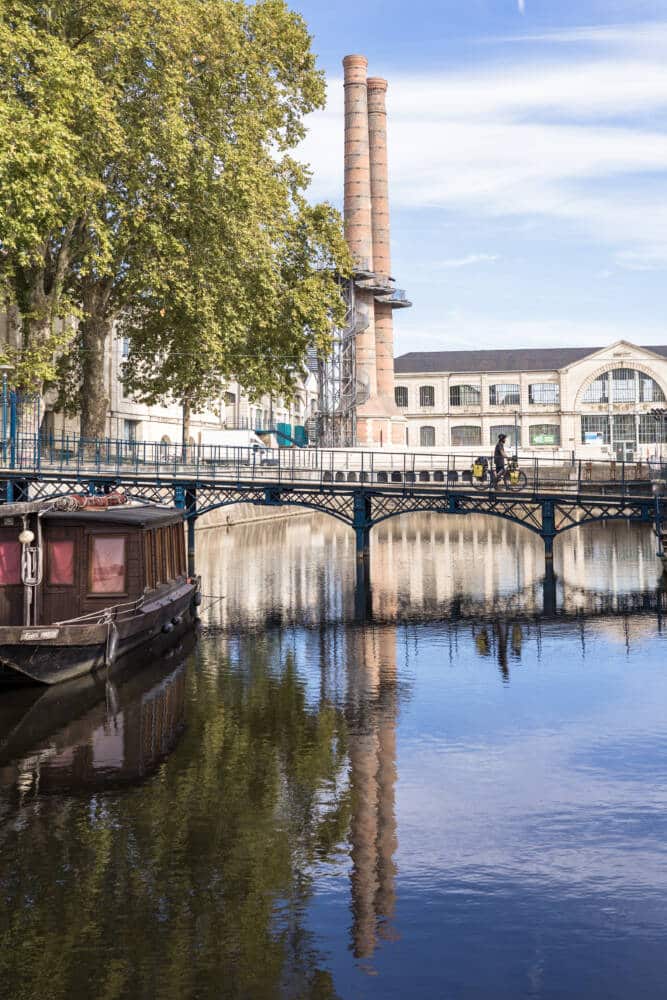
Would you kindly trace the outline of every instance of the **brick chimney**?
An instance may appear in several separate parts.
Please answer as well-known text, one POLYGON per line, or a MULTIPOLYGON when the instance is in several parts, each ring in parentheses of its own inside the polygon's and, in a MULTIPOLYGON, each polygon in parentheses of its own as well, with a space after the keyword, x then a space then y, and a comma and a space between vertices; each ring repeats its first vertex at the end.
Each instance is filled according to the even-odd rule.
MULTIPOLYGON (((372 222, 367 89, 367 59, 361 55, 348 55, 343 59, 345 95, 345 142, 344 209, 346 239, 358 271, 371 272, 373 268, 372 222)), ((365 388, 370 399, 377 397, 377 375, 374 318, 374 299, 370 292, 360 289, 355 292, 360 331, 356 339, 356 359, 357 379, 365 388)), ((364 443, 364 429, 360 428, 362 443, 364 443)))
MULTIPOLYGON (((388 281, 391 273, 390 222, 389 208, 386 99, 387 81, 381 78, 374 77, 367 80, 369 129, 373 256, 374 271, 380 279, 388 281)), ((393 312, 391 304, 375 301, 375 331, 377 384, 379 397, 383 398, 384 408, 389 412, 394 411, 394 367, 393 312)))
POLYGON ((387 144, 386 81, 379 78, 367 78, 367 59, 360 55, 349 55, 343 60, 345 84, 345 186, 344 205, 346 238, 355 263, 354 288, 356 316, 356 364, 357 380, 366 391, 357 395, 357 442, 361 445, 400 445, 405 443, 407 422, 396 406, 394 397, 393 310, 410 306, 404 293, 396 292, 391 277, 387 144))
POLYGON ((344 203, 345 233, 348 245, 359 270, 373 271, 372 222, 368 114, 366 68, 368 59, 360 55, 348 55, 343 60, 345 85, 345 150, 344 203))

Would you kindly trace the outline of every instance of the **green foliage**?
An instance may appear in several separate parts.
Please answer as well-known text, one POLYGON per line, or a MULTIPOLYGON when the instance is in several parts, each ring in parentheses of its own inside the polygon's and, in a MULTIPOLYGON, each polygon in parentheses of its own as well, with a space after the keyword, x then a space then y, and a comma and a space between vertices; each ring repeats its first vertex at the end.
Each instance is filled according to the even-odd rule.
MULTIPOLYGON (((309 173, 289 155, 304 133, 304 115, 323 104, 325 91, 303 19, 279 0, 100 0, 33 3, 5 0, 0 21, 0 272, 20 309, 26 339, 45 361, 25 356, 36 382, 52 375, 53 352, 63 348, 56 320, 75 311, 98 332, 119 315, 132 346, 126 373, 127 387, 148 401, 179 399, 195 410, 219 398, 221 378, 238 377, 249 392, 289 395, 308 346, 325 346, 332 326, 342 318, 342 304, 334 272, 345 273, 350 265, 338 214, 328 205, 311 206, 303 199, 309 173)), ((90 366, 99 366, 100 351, 79 349, 91 339, 90 330, 72 345, 62 399, 71 406, 101 383, 90 366)))

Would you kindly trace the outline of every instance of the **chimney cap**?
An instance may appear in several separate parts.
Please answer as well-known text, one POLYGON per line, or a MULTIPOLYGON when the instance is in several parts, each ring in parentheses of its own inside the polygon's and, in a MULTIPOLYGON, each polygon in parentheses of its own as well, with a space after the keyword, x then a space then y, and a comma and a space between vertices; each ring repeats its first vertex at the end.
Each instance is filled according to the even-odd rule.
POLYGON ((367 85, 369 89, 377 90, 382 91, 386 91, 388 87, 388 83, 386 79, 379 77, 369 77, 367 80, 367 85))
POLYGON ((351 54, 344 57, 343 62, 343 67, 363 66, 365 69, 368 65, 368 59, 364 55, 356 54, 351 54))

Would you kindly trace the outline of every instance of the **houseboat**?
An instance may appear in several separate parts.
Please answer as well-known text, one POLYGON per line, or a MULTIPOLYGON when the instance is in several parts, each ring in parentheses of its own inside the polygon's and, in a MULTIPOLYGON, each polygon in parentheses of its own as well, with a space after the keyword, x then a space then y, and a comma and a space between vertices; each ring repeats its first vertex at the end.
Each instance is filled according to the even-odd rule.
POLYGON ((172 508, 128 503, 121 492, 99 497, 77 495, 50 500, 1 505, 0 510, 0 683, 58 683, 114 664, 119 659, 145 646, 146 656, 157 654, 172 645, 195 621, 199 595, 198 580, 188 577, 182 512, 172 508))

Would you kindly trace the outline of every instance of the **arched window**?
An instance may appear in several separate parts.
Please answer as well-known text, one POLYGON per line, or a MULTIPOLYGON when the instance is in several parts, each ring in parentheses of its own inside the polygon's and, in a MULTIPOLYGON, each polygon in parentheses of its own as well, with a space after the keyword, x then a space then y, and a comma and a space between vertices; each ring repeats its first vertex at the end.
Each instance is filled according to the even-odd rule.
POLYGON ((555 424, 531 425, 529 432, 530 446, 551 446, 553 447, 560 446, 560 426, 555 424))
MULTIPOLYGON (((490 443, 495 446, 496 443, 500 434, 505 434, 507 439, 506 446, 513 448, 515 447, 515 428, 514 424, 509 425, 496 425, 490 427, 490 443)), ((519 445, 521 442, 521 430, 519 426, 518 431, 519 445)))
POLYGON ((482 445, 482 431, 481 426, 473 425, 459 425, 451 428, 451 443, 453 447, 463 447, 465 446, 474 447, 482 445))
POLYGON ((405 386, 395 386, 395 401, 397 406, 401 408, 408 408, 408 388, 405 386))
POLYGON ((161 439, 159 451, 160 451, 160 460, 164 461, 168 461, 170 454, 171 440, 168 435, 163 435, 161 439))
POLYGON ((450 387, 450 406, 454 407, 459 406, 480 405, 481 399, 481 387, 467 384, 461 385, 455 385, 450 387))
POLYGON ((435 447, 435 428, 432 426, 422 426, 420 429, 420 447, 435 447))
POLYGON ((582 403, 603 404, 665 402, 665 396, 662 390, 655 380, 644 373, 634 369, 622 368, 616 368, 604 373, 596 378, 586 389, 582 396, 582 403))
POLYGON ((537 405, 558 404, 560 399, 560 387, 558 383, 548 383, 537 383, 529 385, 529 400, 530 404, 537 405))
POLYGON ((433 386, 421 386, 419 391, 420 403, 420 407, 433 407, 435 404, 435 391, 433 386))
POLYGON ((490 405, 516 406, 520 406, 520 386, 517 384, 495 384, 490 386, 489 393, 489 399, 490 405))

